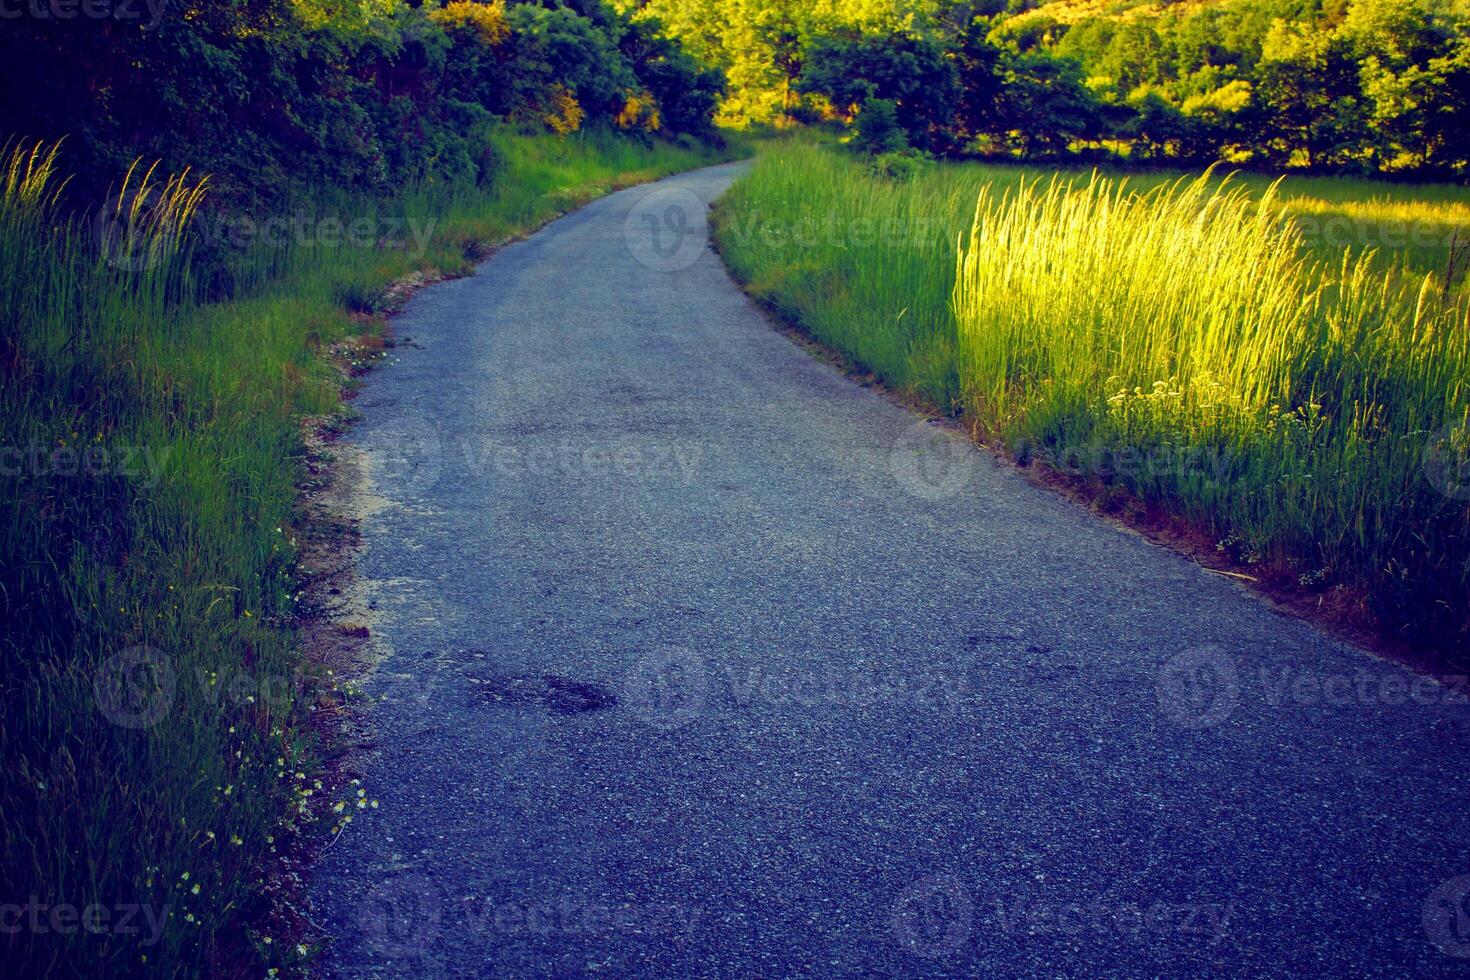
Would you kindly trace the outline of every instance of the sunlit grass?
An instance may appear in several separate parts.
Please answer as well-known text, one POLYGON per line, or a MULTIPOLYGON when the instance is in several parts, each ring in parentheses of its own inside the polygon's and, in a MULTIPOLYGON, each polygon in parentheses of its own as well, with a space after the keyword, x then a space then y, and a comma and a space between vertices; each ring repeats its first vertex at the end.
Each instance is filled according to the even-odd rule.
POLYGON ((1465 644, 1470 587, 1470 511, 1461 493, 1443 493, 1426 469, 1426 453, 1454 453, 1465 446, 1470 397, 1470 301, 1442 281, 1445 250, 1407 248, 1398 254, 1303 241, 1300 216, 1329 210, 1378 224, 1411 219, 1453 231, 1469 218, 1466 190, 1403 188, 1365 182, 1296 181, 1151 175, 1132 180, 1005 167, 935 166, 908 184, 885 183, 838 153, 794 145, 771 153, 723 200, 717 220, 722 251, 753 290, 898 387, 911 389, 946 410, 966 412, 981 434, 999 446, 1110 482, 1209 527, 1234 555, 1309 588, 1341 583, 1364 590, 1387 627, 1429 645, 1465 644))

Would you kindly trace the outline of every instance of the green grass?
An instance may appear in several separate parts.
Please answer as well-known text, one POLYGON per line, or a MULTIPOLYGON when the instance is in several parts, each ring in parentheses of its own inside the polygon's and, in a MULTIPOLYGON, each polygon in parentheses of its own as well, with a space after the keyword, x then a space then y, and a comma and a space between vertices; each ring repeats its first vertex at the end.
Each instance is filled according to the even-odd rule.
POLYGON ((239 252, 203 242, 197 215, 190 234, 177 234, 196 205, 196 181, 152 179, 147 211, 131 213, 141 169, 116 209, 141 235, 101 233, 92 217, 65 214, 55 200, 62 158, 12 147, 8 185, 0 182, 0 306, 6 328, 0 338, 0 501, 3 711, 0 715, 0 895, 7 901, 106 907, 114 924, 129 905, 165 915, 156 943, 141 914, 142 934, 57 930, 29 925, 6 940, 6 971, 22 975, 254 975, 302 957, 241 927, 260 910, 261 884, 303 818, 319 751, 306 717, 311 700, 334 687, 328 678, 306 678, 294 635, 302 416, 340 413, 340 376, 328 365, 328 347, 367 328, 347 310, 375 308, 385 284, 414 270, 465 271, 476 243, 494 243, 613 188, 714 161, 712 152, 591 135, 567 138, 501 133, 495 140, 502 167, 489 189, 418 189, 386 202, 327 194, 301 206, 313 234, 280 246, 258 241, 239 252), (408 220, 433 231, 425 244, 377 245, 378 233, 408 220), (333 216, 375 231, 354 247, 319 222, 333 216))
MULTIPOLYGON (((1366 256, 1381 273, 1417 279, 1426 275, 1443 277, 1457 234, 1460 247, 1470 243, 1470 191, 1455 185, 1399 185, 1364 179, 1292 176, 1282 181, 1252 173, 1230 174, 1230 184, 1243 188, 1257 201, 1273 191, 1282 216, 1290 219, 1301 234, 1301 245, 1309 256, 1337 267, 1345 254, 1355 259, 1366 256)), ((1156 171, 1143 174, 1109 173, 1110 178, 1126 179, 1130 188, 1144 191, 1195 175, 1178 171, 1156 171)), ((1055 171, 1025 170, 1021 171, 1031 179, 1050 178, 1055 171)), ((1456 266, 1456 280, 1463 284, 1465 273, 1463 263, 1456 266)))
POLYGON ((723 254, 752 291, 898 388, 910 390, 945 411, 964 413, 986 441, 1118 489, 1210 529, 1235 558, 1257 566, 1260 577, 1307 591, 1341 585, 1363 595, 1388 630, 1429 647, 1465 649, 1470 629, 1470 509, 1464 492, 1443 493, 1433 477, 1470 448, 1470 311, 1460 270, 1445 289, 1450 235, 1470 241, 1470 193, 1464 189, 1291 178, 1275 189, 1262 179, 1150 175, 1124 182, 1104 176, 976 165, 933 166, 904 184, 880 181, 843 153, 795 144, 768 153, 720 204, 716 227, 723 254), (1326 213, 1353 219, 1371 245, 1417 222, 1420 245, 1389 249, 1302 239, 1301 222, 1326 213))

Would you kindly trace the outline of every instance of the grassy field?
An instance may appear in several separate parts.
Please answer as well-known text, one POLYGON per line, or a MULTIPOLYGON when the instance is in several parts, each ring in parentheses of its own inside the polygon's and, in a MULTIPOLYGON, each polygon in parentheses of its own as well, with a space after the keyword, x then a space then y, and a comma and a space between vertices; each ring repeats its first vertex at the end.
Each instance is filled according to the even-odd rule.
MULTIPOLYGON (((502 168, 489 188, 417 190, 389 202, 325 197, 286 217, 219 220, 200 213, 179 233, 199 199, 200 181, 133 174, 114 205, 85 216, 67 215, 55 202, 66 158, 46 148, 12 147, 0 177, 0 310, 5 326, 0 341, 0 501, 3 708, 0 712, 0 896, 29 903, 21 931, 4 939, 5 972, 14 975, 255 975, 300 963, 309 953, 239 928, 259 908, 260 886, 319 790, 306 706, 334 686, 329 678, 306 678, 294 639, 298 485, 303 478, 301 417, 341 412, 341 379, 327 352, 341 338, 374 330, 385 284, 415 270, 467 271, 467 255, 617 186, 712 162, 713 152, 605 138, 502 135, 495 140, 502 168)), ((360 804, 350 789, 343 816, 360 804)))
POLYGON ((1470 631, 1470 472, 1461 472, 1470 442, 1470 313, 1463 264, 1451 266, 1455 237, 1470 243, 1470 190, 1355 181, 1204 177, 1152 174, 1131 178, 975 165, 930 166, 908 181, 881 180, 841 151, 792 143, 767 153, 719 205, 717 234, 724 256, 751 291, 897 388, 911 391, 941 411, 965 414, 978 436, 1026 461, 1035 459, 1195 522, 1262 579, 1308 593, 1344 586, 1391 632, 1423 646, 1465 652, 1470 631))

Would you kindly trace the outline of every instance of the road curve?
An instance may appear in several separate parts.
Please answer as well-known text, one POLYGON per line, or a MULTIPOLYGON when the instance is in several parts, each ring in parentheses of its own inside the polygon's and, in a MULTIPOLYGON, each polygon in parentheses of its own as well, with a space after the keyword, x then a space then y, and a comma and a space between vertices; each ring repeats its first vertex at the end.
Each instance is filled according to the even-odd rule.
POLYGON ((1470 734, 1463 695, 1330 640, 1178 557, 1099 521, 805 354, 768 326, 705 244, 704 209, 741 170, 735 163, 611 194, 491 257, 474 276, 422 291, 397 322, 396 361, 367 378, 356 431, 377 502, 359 569, 389 655, 368 682, 376 741, 360 772, 372 799, 320 863, 311 886, 316 918, 335 938, 317 964, 321 976, 1181 975, 1223 970, 1253 974, 1441 975, 1470 967, 1470 734))

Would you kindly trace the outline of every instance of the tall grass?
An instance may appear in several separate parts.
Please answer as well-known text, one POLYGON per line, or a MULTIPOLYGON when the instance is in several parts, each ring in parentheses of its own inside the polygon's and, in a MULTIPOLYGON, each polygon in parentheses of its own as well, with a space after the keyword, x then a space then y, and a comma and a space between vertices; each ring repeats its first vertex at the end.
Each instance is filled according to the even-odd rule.
POLYGON ((559 138, 497 135, 502 170, 490 188, 411 188, 396 200, 370 201, 323 193, 302 212, 384 227, 385 217, 433 230, 425 239, 352 246, 337 233, 202 255, 201 182, 137 171, 91 214, 63 213, 57 195, 63 148, 11 145, 0 168, 0 497, 0 758, 0 902, 43 906, 0 942, 7 975, 250 975, 303 961, 298 952, 242 928, 262 902, 262 886, 314 793, 317 748, 306 718, 317 695, 332 693, 329 679, 305 677, 294 635, 302 416, 341 412, 340 380, 324 354, 339 339, 368 330, 360 314, 380 306, 384 284, 413 270, 464 271, 480 243, 497 241, 612 187, 713 161, 711 153, 596 136, 559 138), (102 929, 80 928, 74 915, 94 905, 108 910, 102 929), (61 904, 76 910, 67 929, 53 928, 48 917, 61 904))
MULTIPOLYGON (((1417 255, 1405 257, 1303 241, 1301 192, 1210 175, 1133 183, 1100 175, 1048 174, 973 166, 937 167, 906 185, 885 184, 837 154, 796 146, 766 157, 723 203, 717 221, 723 251, 752 288, 897 386, 914 390, 943 408, 967 413, 979 435, 1016 453, 1120 488, 1212 530, 1225 548, 1275 582, 1309 590, 1340 584, 1363 590, 1388 629, 1427 646, 1464 649, 1470 636, 1470 505, 1454 471, 1470 440, 1470 305, 1417 255), (790 230, 818 218, 830 231, 802 237, 790 230)), ((1412 189, 1396 188, 1396 208, 1439 228, 1458 220, 1449 192, 1437 189, 1416 205, 1412 189)))
POLYGON ((1041 384, 1062 390, 1064 401, 1109 378, 1115 387, 1160 380, 1171 392, 1213 404, 1226 400, 1270 404, 1290 397, 1289 352, 1302 346, 1302 266, 1290 230, 1278 220, 1270 195, 1258 208, 1241 189, 1227 190, 1207 176, 1140 194, 1106 178, 1094 177, 1081 187, 1056 178, 1043 190, 1031 182, 997 197, 982 187, 968 241, 958 256, 954 302, 959 340, 959 364, 966 395, 982 417, 1005 429, 1041 384))

